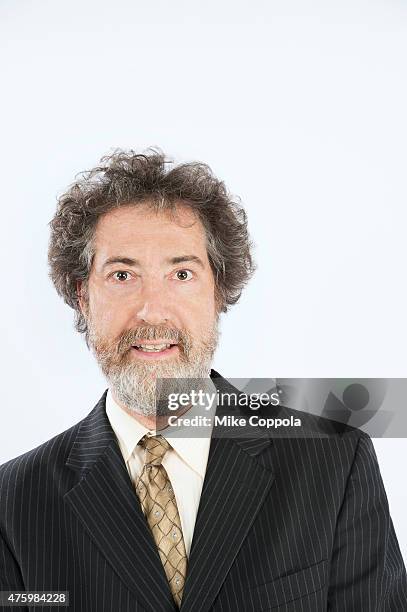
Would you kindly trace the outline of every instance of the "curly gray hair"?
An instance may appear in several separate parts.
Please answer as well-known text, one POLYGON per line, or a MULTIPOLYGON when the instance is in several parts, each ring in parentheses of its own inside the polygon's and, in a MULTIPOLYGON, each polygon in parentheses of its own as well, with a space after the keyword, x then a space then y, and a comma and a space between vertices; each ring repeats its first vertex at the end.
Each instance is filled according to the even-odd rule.
POLYGON ((94 238, 96 226, 100 217, 113 209, 122 206, 148 204, 156 210, 175 210, 178 203, 186 204, 195 213, 202 223, 206 233, 208 257, 215 280, 216 296, 219 312, 226 312, 228 306, 236 303, 256 267, 251 254, 252 244, 248 234, 246 213, 239 203, 230 196, 223 182, 215 177, 208 165, 198 162, 175 165, 158 149, 149 149, 142 154, 119 149, 101 159, 97 167, 80 175, 64 194, 59 197, 56 212, 49 224, 51 229, 48 257, 51 278, 58 293, 75 312, 75 328, 81 333, 88 333, 86 320, 80 309, 77 282, 81 283, 81 296, 87 300, 87 284, 94 255, 94 238))

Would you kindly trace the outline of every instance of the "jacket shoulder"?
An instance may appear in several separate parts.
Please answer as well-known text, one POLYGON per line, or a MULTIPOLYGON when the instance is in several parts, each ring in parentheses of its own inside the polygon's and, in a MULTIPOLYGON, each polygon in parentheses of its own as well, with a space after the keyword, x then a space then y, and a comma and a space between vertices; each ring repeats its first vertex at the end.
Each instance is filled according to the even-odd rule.
POLYGON ((350 425, 344 421, 339 421, 313 413, 281 405, 278 409, 278 418, 289 421, 292 420, 300 420, 302 433, 319 434, 323 437, 337 436, 341 437, 344 436, 354 438, 356 442, 361 438, 371 439, 369 434, 357 427, 350 425))
POLYGON ((81 424, 83 419, 66 430, 58 434, 34 448, 0 465, 0 500, 4 491, 9 489, 11 486, 15 487, 24 484, 27 480, 35 477, 39 478, 42 473, 56 470, 64 465, 81 424))

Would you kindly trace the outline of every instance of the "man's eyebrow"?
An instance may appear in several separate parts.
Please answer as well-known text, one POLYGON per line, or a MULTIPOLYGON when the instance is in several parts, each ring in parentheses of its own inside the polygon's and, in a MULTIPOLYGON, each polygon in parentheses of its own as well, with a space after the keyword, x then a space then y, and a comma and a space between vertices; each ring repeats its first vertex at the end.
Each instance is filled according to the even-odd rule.
POLYGON ((180 263, 189 262, 197 263, 200 267, 204 269, 205 267, 204 263, 203 262, 198 256, 192 255, 181 255, 183 256, 178 256, 167 259, 167 262, 173 265, 176 264, 180 263))
POLYGON ((140 262, 138 260, 131 258, 123 256, 112 256, 105 261, 102 267, 102 269, 112 264, 115 264, 120 263, 129 266, 140 266, 140 262))
MULTIPOLYGON (((110 265, 119 263, 128 266, 140 266, 139 260, 131 258, 124 256, 112 256, 107 259, 104 263, 101 269, 103 269, 110 265)), ((189 262, 197 263, 201 268, 205 268, 203 261, 198 256, 194 255, 182 255, 166 259, 166 262, 172 265, 189 262)))

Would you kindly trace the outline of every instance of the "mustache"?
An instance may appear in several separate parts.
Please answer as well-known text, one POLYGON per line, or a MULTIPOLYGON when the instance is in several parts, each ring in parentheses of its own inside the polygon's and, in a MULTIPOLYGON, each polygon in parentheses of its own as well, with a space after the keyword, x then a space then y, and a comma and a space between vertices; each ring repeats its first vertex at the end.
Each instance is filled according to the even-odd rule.
POLYGON ((140 326, 136 328, 128 330, 121 335, 117 347, 119 353, 123 352, 129 349, 138 342, 143 341, 147 341, 162 340, 174 344, 179 344, 182 348, 190 345, 190 341, 189 334, 179 329, 158 325, 160 326, 140 326))

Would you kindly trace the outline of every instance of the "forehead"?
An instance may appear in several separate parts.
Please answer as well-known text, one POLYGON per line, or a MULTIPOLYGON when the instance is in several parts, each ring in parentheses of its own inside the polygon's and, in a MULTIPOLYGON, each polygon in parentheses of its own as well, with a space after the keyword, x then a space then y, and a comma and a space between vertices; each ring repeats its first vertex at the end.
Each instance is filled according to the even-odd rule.
POLYGON ((206 235, 202 223, 195 213, 187 206, 179 203, 174 211, 157 211, 145 204, 131 206, 123 206, 108 212, 100 218, 96 226, 95 239, 96 255, 101 249, 105 252, 120 247, 142 248, 151 245, 153 240, 156 247, 163 246, 175 247, 190 246, 206 250, 206 235))

